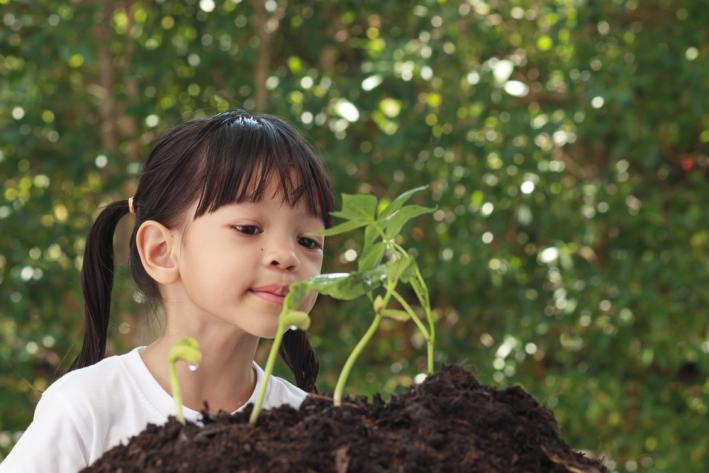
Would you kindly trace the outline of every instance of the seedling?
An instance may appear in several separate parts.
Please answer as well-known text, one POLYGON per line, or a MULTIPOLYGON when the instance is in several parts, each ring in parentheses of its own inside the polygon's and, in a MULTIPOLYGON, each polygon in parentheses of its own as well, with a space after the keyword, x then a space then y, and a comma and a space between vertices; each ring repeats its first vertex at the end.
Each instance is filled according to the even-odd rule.
POLYGON ((169 364, 169 373, 172 392, 176 407, 176 416, 178 421, 184 425, 185 423, 183 411, 182 397, 175 366, 177 361, 180 360, 187 362, 190 371, 195 371, 202 359, 199 342, 195 339, 190 337, 186 337, 178 341, 171 349, 168 356, 169 364))
POLYGON ((405 224, 411 219, 436 210, 416 205, 404 205, 413 194, 426 188, 425 186, 407 191, 379 210, 377 199, 374 195, 361 194, 353 195, 343 194, 342 210, 330 214, 346 220, 336 226, 310 235, 330 236, 364 228, 362 255, 359 259, 357 270, 349 273, 323 274, 291 285, 279 319, 279 327, 270 352, 256 407, 252 411, 250 423, 256 422, 285 327, 289 327, 294 308, 298 308, 310 290, 342 300, 350 300, 365 295, 372 303, 374 319, 347 359, 337 381, 333 399, 335 405, 340 406, 347 379, 358 357, 375 332, 384 317, 402 321, 412 320, 425 339, 427 346, 427 368, 429 375, 434 370, 434 358, 435 328, 427 287, 413 257, 395 241, 405 224), (427 319, 428 328, 397 289, 399 283, 410 284, 427 319), (388 307, 392 297, 400 304, 403 310, 388 307), (374 295, 383 290, 385 294, 374 295), (388 261, 382 263, 384 256, 388 261))
MULTIPOLYGON (((405 224, 414 217, 432 212, 436 209, 413 205, 404 205, 411 196, 426 187, 420 187, 403 193, 387 206, 377 213, 377 198, 370 195, 343 195, 343 210, 332 214, 347 220, 343 223, 319 233, 327 236, 342 233, 353 228, 365 228, 362 255, 358 262, 358 270, 349 275, 356 278, 359 272, 368 282, 366 294, 373 306, 374 318, 370 326, 349 356, 337 381, 333 397, 335 406, 340 405, 347 379, 356 360, 377 329, 383 317, 404 321, 412 319, 423 336, 427 344, 427 368, 429 373, 433 373, 433 361, 435 337, 435 326, 430 306, 427 287, 414 260, 405 249, 396 243, 396 238, 405 224), (428 330, 424 325, 416 313, 396 289, 400 282, 411 285, 427 317, 428 330), (389 309, 388 305, 392 297, 400 303, 404 310, 389 309), (374 297, 374 292, 379 286, 385 290, 385 294, 374 297), (386 253, 388 260, 385 264, 379 264, 386 253)), ((338 286, 334 291, 318 291, 343 299, 340 289, 338 286)))
POLYGON ((297 307, 307 293, 306 289, 296 283, 289 288, 289 294, 285 297, 283 308, 279 317, 276 334, 269 354, 264 372, 264 378, 261 384, 257 400, 250 416, 250 423, 255 423, 262 408, 266 390, 276 359, 278 350, 284 334, 287 330, 293 330, 297 329, 306 330, 310 327, 310 319, 307 313, 300 311, 291 309, 292 306, 297 307), (297 299, 298 305, 293 304, 293 299, 297 299))

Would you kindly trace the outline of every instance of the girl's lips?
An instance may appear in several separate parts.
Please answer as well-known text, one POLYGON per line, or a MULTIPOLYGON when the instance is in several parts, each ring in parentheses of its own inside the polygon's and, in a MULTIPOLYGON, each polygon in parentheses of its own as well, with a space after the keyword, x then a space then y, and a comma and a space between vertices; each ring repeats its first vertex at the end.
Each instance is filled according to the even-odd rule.
POLYGON ((251 290, 255 295, 267 301, 281 305, 282 305, 286 295, 279 295, 271 293, 272 292, 251 290))

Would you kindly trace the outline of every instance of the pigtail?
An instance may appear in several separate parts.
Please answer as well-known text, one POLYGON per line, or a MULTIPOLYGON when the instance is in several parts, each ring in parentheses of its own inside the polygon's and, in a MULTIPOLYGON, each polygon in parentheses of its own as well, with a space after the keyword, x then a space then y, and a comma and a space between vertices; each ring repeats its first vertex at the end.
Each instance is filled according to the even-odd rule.
POLYGON ((300 330, 288 330, 284 335, 279 351, 281 357, 295 376, 297 386, 307 392, 318 393, 315 383, 319 370, 319 363, 305 332, 300 330))
POLYGON ((69 371, 94 364, 102 359, 105 354, 111 303, 111 295, 114 271, 113 235, 120 219, 129 212, 128 201, 122 200, 108 205, 97 217, 91 229, 86 242, 81 275, 81 284, 85 305, 85 330, 83 344, 80 353, 71 365, 69 371))

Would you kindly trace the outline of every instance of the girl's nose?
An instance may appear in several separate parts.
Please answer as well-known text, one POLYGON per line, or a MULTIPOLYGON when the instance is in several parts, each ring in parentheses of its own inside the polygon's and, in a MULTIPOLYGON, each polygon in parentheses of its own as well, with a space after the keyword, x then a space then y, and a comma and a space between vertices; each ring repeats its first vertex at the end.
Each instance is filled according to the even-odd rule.
POLYGON ((297 268, 299 264, 299 261, 296 253, 293 248, 288 245, 278 244, 280 245, 272 245, 272 248, 265 249, 264 254, 264 264, 287 270, 293 270, 297 268))

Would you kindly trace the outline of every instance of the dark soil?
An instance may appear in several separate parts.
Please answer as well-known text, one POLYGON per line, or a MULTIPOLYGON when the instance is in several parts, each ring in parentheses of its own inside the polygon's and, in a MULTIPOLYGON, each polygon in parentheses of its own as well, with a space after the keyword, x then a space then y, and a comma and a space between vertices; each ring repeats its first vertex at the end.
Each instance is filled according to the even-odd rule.
POLYGON ((312 472, 506 472, 547 472, 596 473, 607 472, 600 462, 577 453, 561 440, 553 414, 539 404, 520 387, 499 390, 479 384, 471 374, 459 366, 449 365, 419 384, 385 402, 376 394, 370 403, 364 397, 345 401, 341 407, 335 408, 330 398, 314 395, 307 398, 298 411, 287 405, 262 413, 255 427, 247 424, 252 405, 233 416, 223 413, 209 416, 204 410, 203 427, 190 423, 183 427, 172 416, 164 426, 150 425, 126 445, 114 447, 84 472, 312 472))

